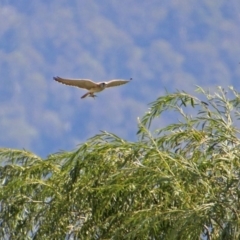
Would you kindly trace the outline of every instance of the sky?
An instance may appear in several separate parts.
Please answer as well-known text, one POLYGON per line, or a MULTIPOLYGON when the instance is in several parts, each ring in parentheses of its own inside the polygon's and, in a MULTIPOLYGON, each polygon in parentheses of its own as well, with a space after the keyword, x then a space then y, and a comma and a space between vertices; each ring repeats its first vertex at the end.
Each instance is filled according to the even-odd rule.
MULTIPOLYGON (((193 94, 197 84, 206 89, 214 89, 218 86, 233 86, 238 92, 240 88, 240 0, 206 0, 199 1, 185 0, 154 0, 150 1, 138 0, 102 0, 70 0, 33 1, 25 0, 0 0, 0 147, 29 150, 44 158, 50 154, 60 151, 70 151, 102 131, 111 132, 128 141, 137 141, 137 117, 141 118, 148 109, 150 103, 167 92, 175 92, 179 89, 193 94), (87 91, 82 89, 66 86, 53 81, 54 76, 70 78, 86 78, 95 81, 107 81, 113 79, 133 79, 129 84, 108 89, 98 94, 96 99, 89 98, 83 99, 79 98, 87 91)), ((159 120, 159 126, 171 120, 166 117, 159 120)))

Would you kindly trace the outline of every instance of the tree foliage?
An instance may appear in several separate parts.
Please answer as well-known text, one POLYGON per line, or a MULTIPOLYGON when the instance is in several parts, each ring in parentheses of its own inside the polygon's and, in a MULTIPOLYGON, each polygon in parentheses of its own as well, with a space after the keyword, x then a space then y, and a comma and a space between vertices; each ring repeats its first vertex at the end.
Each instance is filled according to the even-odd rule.
POLYGON ((33 239, 182 239, 218 239, 240 239, 240 215, 239 196, 240 192, 239 169, 240 163, 239 118, 240 96, 232 87, 227 92, 220 87, 214 95, 198 87, 197 91, 201 94, 199 98, 184 92, 178 92, 160 97, 150 105, 149 111, 139 120, 138 141, 134 142, 128 142, 111 133, 103 132, 90 139, 71 152, 62 152, 50 155, 46 159, 42 159, 34 154, 24 150, 6 149, 0 149, 0 159, 1 163, 0 172, 1 187, 0 194, 0 239, 22 239, 22 237, 33 239), (164 113, 175 117, 175 122, 162 126, 159 121, 164 113))

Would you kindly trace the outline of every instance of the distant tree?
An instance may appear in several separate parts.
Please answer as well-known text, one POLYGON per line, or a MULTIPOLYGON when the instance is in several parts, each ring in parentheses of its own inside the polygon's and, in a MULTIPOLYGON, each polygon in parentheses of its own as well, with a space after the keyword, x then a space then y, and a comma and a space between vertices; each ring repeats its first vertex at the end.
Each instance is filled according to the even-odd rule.
POLYGON ((0 172, 0 239, 21 239, 25 238, 36 239, 172 239, 240 239, 240 177, 240 160, 239 121, 240 95, 233 88, 229 88, 229 93, 220 87, 213 95, 198 87, 201 99, 184 92, 178 92, 160 97, 150 105, 150 109, 139 122, 138 142, 128 142, 111 133, 103 132, 82 144, 74 152, 62 152, 51 155, 44 159, 24 150, 0 149, 0 159, 1 163, 0 172), (178 120, 161 127, 156 118, 164 114, 169 114, 178 120), (159 126, 155 130, 153 126, 159 126))

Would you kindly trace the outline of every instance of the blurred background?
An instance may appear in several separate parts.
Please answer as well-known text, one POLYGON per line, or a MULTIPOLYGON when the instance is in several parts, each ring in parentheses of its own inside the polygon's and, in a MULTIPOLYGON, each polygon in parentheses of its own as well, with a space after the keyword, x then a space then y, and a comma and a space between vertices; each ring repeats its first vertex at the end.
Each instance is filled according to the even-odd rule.
MULTIPOLYGON (((137 141, 137 119, 147 111, 149 103, 168 92, 183 90, 193 94, 197 84, 206 89, 215 89, 219 85, 226 87, 231 85, 239 91, 240 69, 240 1, 206 0, 199 1, 185 0, 154 0, 150 1, 140 0, 116 0, 106 1, 90 0, 86 1, 72 0, 31 1, 27 0, 0 0, 0 147, 16 148, 29 150, 44 158, 49 154, 63 150, 73 150, 79 144, 103 130, 113 133, 129 141, 137 141), (53 76, 72 78, 87 78, 97 81, 107 81, 114 78, 133 79, 132 83, 100 92, 95 100, 91 98, 79 99, 87 91, 57 83, 53 80, 53 76)), ((161 124, 168 123, 169 120, 167 116, 160 119, 161 124)))

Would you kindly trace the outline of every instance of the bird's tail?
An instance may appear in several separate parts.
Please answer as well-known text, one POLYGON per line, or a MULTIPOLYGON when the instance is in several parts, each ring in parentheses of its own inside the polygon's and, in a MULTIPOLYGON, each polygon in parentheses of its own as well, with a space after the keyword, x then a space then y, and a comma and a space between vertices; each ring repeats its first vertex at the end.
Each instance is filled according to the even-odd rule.
POLYGON ((81 97, 82 99, 86 97, 91 93, 88 92, 81 97))

